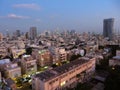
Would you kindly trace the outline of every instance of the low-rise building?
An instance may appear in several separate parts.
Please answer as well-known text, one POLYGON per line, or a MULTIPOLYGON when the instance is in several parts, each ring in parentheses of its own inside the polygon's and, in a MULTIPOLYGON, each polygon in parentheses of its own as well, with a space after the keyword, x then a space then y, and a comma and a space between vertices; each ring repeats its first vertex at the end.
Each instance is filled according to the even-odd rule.
POLYGON ((90 79, 91 75, 93 75, 93 74, 95 70, 95 58, 91 57, 86 57, 84 58, 83 56, 83 58, 73 61, 70 63, 62 65, 64 66, 57 67, 53 69, 43 72, 32 77, 32 90, 64 90, 62 89, 66 90, 66 88, 72 88, 79 82, 84 82, 89 79, 90 79))
POLYGON ((17 59, 15 58, 17 58, 21 55, 25 53, 26 52, 25 49, 14 49, 12 50, 13 58, 17 59))
POLYGON ((10 53, 14 56, 12 57, 16 59, 17 57, 18 59, 18 57, 26 52, 25 49, 21 48, 18 48, 18 46, 11 46, 13 47, 9 47, 10 52, 8 53, 10 53))
POLYGON ((1 60, 0 61, 0 71, 2 75, 3 76, 7 75, 5 73, 5 69, 6 65, 11 63, 10 60, 11 59, 3 59, 1 60))
POLYGON ((6 72, 6 76, 10 78, 14 78, 22 76, 21 75, 21 67, 19 67, 17 63, 13 63, 15 64, 10 64, 6 65, 6 69, 5 67, 6 72))
POLYGON ((62 48, 50 47, 49 49, 53 59, 53 64, 67 60, 67 53, 64 48, 62 48))
POLYGON ((120 65, 120 56, 114 56, 113 58, 109 60, 109 66, 111 66, 120 65))
POLYGON ((6 47, 2 46, 0 46, 0 58, 5 57, 7 55, 7 51, 6 47))
POLYGON ((17 90, 17 88, 15 82, 10 78, 9 78, 5 80, 6 84, 6 85, 3 90, 17 90))

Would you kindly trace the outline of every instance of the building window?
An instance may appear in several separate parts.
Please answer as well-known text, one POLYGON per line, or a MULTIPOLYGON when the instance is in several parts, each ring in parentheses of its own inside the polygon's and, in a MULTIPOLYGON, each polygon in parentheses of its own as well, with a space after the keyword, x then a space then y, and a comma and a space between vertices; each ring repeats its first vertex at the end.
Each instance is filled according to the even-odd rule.
POLYGON ((66 81, 63 81, 63 83, 62 81, 60 85, 63 86, 66 84, 66 81))

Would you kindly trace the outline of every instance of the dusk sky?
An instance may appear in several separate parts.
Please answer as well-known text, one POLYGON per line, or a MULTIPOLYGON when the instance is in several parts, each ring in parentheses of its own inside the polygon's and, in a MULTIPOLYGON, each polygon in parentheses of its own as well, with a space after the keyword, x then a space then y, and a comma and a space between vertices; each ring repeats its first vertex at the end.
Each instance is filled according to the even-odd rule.
POLYGON ((115 27, 116 31, 120 30, 120 0, 0 0, 0 32, 4 32, 8 29, 9 32, 12 32, 18 29, 25 32, 26 31, 28 31, 30 27, 34 26, 37 27, 38 31, 41 32, 45 30, 56 30, 57 28, 60 30, 68 30, 75 29, 76 31, 83 32, 88 31, 93 32, 102 32, 103 26, 103 19, 108 18, 115 18, 115 27))

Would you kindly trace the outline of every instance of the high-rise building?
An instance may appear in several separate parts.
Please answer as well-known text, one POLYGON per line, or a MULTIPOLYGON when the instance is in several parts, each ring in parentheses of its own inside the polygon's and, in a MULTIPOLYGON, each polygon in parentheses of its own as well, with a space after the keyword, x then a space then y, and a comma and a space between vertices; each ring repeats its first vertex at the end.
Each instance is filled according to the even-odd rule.
POLYGON ((30 36, 30 40, 31 38, 32 40, 36 38, 37 36, 37 28, 35 27, 30 27, 30 33, 29 31, 30 36))
POLYGON ((104 37, 108 37, 109 39, 113 39, 113 35, 114 27, 114 18, 109 18, 111 19, 104 19, 103 24, 103 35, 104 37))
POLYGON ((21 33, 20 34, 20 30, 16 30, 16 36, 19 37, 20 37, 21 33))
POLYGON ((29 32, 26 32, 25 34, 25 38, 28 39, 29 39, 29 32))

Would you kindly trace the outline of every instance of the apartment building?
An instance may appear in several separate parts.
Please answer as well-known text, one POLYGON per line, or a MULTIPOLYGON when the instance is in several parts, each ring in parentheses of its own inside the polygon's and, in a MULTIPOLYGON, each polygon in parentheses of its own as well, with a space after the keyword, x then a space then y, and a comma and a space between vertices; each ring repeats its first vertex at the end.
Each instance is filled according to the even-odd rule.
POLYGON ((11 78, 15 78, 21 76, 21 67, 19 67, 17 63, 15 63, 11 64, 13 63, 6 65, 5 69, 6 73, 6 77, 11 78))
POLYGON ((34 58, 35 57, 37 60, 37 64, 42 67, 45 66, 53 65, 52 64, 52 58, 50 53, 49 50, 45 49, 43 50, 34 50, 32 54, 34 58))
POLYGON ((109 66, 111 66, 120 65, 120 50, 116 50, 116 56, 115 56, 109 60, 109 66))
POLYGON ((95 70, 95 58, 91 57, 84 57, 77 60, 73 61, 72 62, 59 67, 57 67, 53 69, 43 72, 32 77, 32 90, 65 90, 67 88, 71 88, 75 86, 78 82, 84 82, 89 79, 90 79, 90 76, 93 75, 93 74, 95 70))
POLYGON ((63 61, 67 60, 67 54, 64 48, 60 48, 59 51, 59 60, 60 62, 63 61))
POLYGON ((109 66, 111 66, 120 65, 120 56, 114 56, 113 58, 109 60, 109 66))
POLYGON ((0 58, 5 57, 7 55, 7 51, 6 47, 2 46, 0 46, 0 58))
POLYGON ((51 53, 53 59, 53 63, 56 63, 61 62, 67 60, 67 53, 64 48, 60 48, 59 46, 59 48, 51 47, 49 49, 51 53))
POLYGON ((22 58, 21 62, 22 74, 32 74, 32 73, 37 71, 37 68, 36 59, 33 59, 31 55, 23 55, 22 58))

